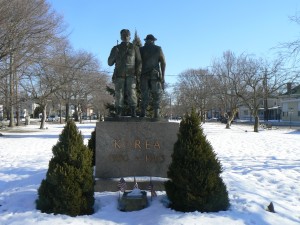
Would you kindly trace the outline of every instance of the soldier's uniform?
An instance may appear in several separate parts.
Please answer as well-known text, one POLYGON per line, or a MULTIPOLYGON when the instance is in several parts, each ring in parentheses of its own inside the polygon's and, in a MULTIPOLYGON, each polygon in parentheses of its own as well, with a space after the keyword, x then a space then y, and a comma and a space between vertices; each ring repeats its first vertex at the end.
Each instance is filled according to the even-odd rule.
MULTIPOLYGON (((121 111, 124 106, 124 96, 127 92, 128 102, 131 109, 132 116, 135 116, 135 111, 137 104, 136 87, 137 79, 140 75, 141 71, 141 58, 139 50, 136 46, 129 42, 124 42, 124 40, 121 44, 114 46, 111 51, 110 55, 108 59, 108 65, 111 66, 115 63, 115 67, 113 77, 113 81, 115 85, 115 106, 117 111, 117 115, 121 115, 121 111)), ((122 29, 121 34, 122 34, 122 29)))
POLYGON ((142 69, 140 81, 141 85, 141 95, 142 99, 141 106, 141 117, 145 116, 145 112, 147 107, 149 103, 149 93, 151 93, 153 101, 154 115, 155 118, 159 117, 159 112, 162 95, 163 91, 164 79, 165 66, 166 66, 165 58, 161 47, 154 44, 154 41, 157 39, 152 35, 148 35, 145 39, 146 42, 144 46, 140 48, 141 55, 142 61, 142 69))

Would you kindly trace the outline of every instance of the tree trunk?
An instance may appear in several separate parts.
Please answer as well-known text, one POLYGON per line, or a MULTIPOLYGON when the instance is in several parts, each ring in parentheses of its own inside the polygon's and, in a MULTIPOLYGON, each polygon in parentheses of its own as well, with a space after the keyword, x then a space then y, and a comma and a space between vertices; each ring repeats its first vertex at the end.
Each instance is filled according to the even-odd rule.
POLYGON ((69 119, 69 103, 66 103, 66 114, 65 118, 66 116, 66 121, 65 119, 66 123, 69 119))
POLYGON ((43 109, 42 113, 42 117, 41 122, 40 129, 44 129, 45 128, 46 114, 46 106, 41 106, 43 109))
POLYGON ((75 109, 73 116, 74 114, 74 121, 79 122, 79 107, 80 106, 76 105, 74 107, 74 111, 75 109))
POLYGON ((258 132, 259 122, 259 118, 256 114, 255 118, 254 127, 254 132, 258 132))
POLYGON ((231 114, 228 118, 226 125, 226 129, 230 129, 230 127, 232 123, 232 122, 234 119, 238 111, 237 109, 232 109, 232 113, 231 114))
POLYGON ((20 126, 20 110, 18 106, 17 105, 16 116, 16 126, 20 126))
POLYGON ((63 123, 62 118, 62 104, 60 102, 60 124, 62 124, 63 123))
POLYGON ((10 117, 9 115, 10 118, 9 127, 14 127, 15 126, 14 121, 14 108, 12 104, 10 107, 10 117))
POLYGON ((16 110, 16 126, 20 126, 20 109, 18 93, 18 80, 16 74, 15 77, 16 82, 15 89, 15 94, 16 110))

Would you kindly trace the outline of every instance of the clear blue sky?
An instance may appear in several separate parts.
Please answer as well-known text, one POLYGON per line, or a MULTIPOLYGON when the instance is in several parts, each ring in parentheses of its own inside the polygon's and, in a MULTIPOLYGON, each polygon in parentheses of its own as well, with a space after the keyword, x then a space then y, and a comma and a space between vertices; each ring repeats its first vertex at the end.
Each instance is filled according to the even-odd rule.
POLYGON ((48 0, 54 10, 64 16, 64 20, 68 25, 71 43, 76 50, 84 49, 94 54, 100 61, 103 69, 111 72, 114 69, 106 64, 111 49, 120 39, 119 31, 124 28, 131 30, 132 37, 136 29, 142 41, 151 32, 157 39, 156 44, 162 46, 167 62, 166 75, 166 82, 171 83, 176 82, 177 75, 188 69, 206 68, 211 65, 212 59, 221 57, 224 51, 230 50, 237 54, 245 53, 254 54, 258 57, 262 57, 272 59, 275 50, 269 50, 282 42, 290 42, 300 37, 300 26, 288 18, 300 12, 300 0, 294 0, 185 0, 156 0, 148 1, 130 0, 126 1, 102 0, 91 0, 87 1, 79 0, 48 0))

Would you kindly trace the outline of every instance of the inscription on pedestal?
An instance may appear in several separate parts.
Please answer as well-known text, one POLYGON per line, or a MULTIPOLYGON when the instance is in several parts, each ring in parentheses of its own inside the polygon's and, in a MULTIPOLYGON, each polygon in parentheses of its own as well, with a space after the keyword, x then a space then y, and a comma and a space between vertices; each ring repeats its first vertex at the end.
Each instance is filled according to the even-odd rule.
POLYGON ((167 170, 171 160, 171 155, 173 151, 174 143, 176 142, 179 125, 178 123, 160 122, 115 122, 108 121, 97 123, 96 130, 96 178, 108 178, 132 176, 142 176, 167 177, 167 170))

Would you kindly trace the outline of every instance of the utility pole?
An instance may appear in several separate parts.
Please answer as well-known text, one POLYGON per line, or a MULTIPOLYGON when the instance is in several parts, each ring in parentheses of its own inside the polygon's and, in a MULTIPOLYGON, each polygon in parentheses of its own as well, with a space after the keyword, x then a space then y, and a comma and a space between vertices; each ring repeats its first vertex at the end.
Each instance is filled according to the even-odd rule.
POLYGON ((13 57, 13 53, 11 50, 10 54, 9 65, 9 73, 10 91, 10 118, 9 127, 14 127, 14 94, 14 80, 15 82, 14 72, 15 72, 13 67, 14 61, 13 57))
POLYGON ((265 69, 264 74, 263 83, 264 99, 264 120, 267 121, 268 121, 269 117, 268 102, 268 91, 267 76, 267 69, 265 69))

